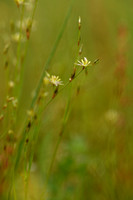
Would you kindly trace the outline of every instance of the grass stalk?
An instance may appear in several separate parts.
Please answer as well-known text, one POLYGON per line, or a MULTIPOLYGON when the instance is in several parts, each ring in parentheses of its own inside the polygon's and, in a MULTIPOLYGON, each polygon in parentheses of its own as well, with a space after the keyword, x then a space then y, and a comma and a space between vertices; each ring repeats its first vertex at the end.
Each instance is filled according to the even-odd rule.
MULTIPOLYGON (((55 53, 60 41, 62 37, 66 26, 71 13, 72 7, 72 5, 70 5, 69 9, 63 24, 61 29, 58 35, 56 40, 49 57, 44 67, 38 84, 35 92, 35 95, 32 100, 30 108, 33 109, 35 105, 42 83, 43 79, 45 75, 45 71, 47 70, 52 59, 55 53)), ((21 154, 23 149, 24 141, 25 143, 26 133, 27 120, 26 118, 24 129, 22 133, 22 139, 21 139, 19 144, 18 146, 15 162, 14 170, 16 170, 18 166, 21 156, 21 154)), ((52 100, 51 98, 50 101, 49 100, 48 105, 52 100)))

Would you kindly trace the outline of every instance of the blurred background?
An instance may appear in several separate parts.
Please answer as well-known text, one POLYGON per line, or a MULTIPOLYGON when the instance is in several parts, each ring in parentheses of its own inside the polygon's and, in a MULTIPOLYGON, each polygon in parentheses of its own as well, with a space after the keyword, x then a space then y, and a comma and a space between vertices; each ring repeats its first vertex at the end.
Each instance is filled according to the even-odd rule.
MULTIPOLYGON (((45 177, 50 164, 60 130, 69 94, 70 85, 46 108, 43 118, 38 141, 36 147, 29 185, 29 199, 37 199, 41 191, 47 189, 47 196, 48 200, 90 200, 107 200, 111 199, 124 200, 133 200, 133 194, 133 126, 132 116, 133 112, 133 71, 132 67, 133 63, 133 47, 132 43, 133 25, 132 27, 133 19, 132 13, 133 5, 133 1, 115 0, 76 0, 73 5, 72 12, 62 38, 48 70, 52 74, 59 75, 64 82, 68 80, 73 70, 73 64, 75 61, 77 51, 78 29, 78 19, 80 15, 82 20, 81 36, 83 47, 82 57, 86 56, 88 60, 100 59, 99 64, 92 68, 88 68, 88 74, 83 73, 73 82, 71 94, 70 108, 70 115, 66 125, 63 137, 60 145, 57 154, 48 185, 45 188, 45 177)), ((26 111, 30 104, 32 98, 32 94, 40 77, 41 72, 58 34, 71 2, 70 0, 39 0, 35 17, 35 26, 32 31, 25 62, 26 69, 24 76, 24 82, 19 111, 19 117, 17 130, 20 130, 24 120, 26 111)), ((20 16, 17 7, 13 0, 0 0, 0 106, 1 108, 6 97, 6 75, 4 66, 6 59, 12 60, 14 55, 3 56, 3 48, 10 34, 10 27, 12 22, 16 23, 20 16)), ((23 199, 23 183, 18 179, 17 188, 19 199, 23 199)))

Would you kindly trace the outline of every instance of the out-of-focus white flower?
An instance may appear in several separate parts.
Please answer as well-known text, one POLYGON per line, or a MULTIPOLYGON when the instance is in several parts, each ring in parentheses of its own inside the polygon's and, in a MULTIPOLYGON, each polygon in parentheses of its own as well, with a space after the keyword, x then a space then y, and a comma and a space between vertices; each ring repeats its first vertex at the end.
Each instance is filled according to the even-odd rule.
POLYGON ((116 123, 117 122, 119 117, 119 113, 115 110, 108 110, 105 114, 105 119, 110 122, 112 123, 116 123))
POLYGON ((15 84, 14 83, 13 81, 9 81, 8 86, 9 84, 9 88, 13 88, 15 84))
POLYGON ((10 135, 14 133, 14 131, 10 129, 8 132, 9 136, 10 135))
POLYGON ((20 39, 23 43, 24 41, 24 36, 18 32, 12 35, 12 40, 15 42, 19 42, 20 39))
POLYGON ((13 107, 16 108, 18 105, 18 99, 15 98, 12 102, 13 107))
POLYGON ((21 22, 22 21, 17 21, 16 23, 16 27, 20 29, 21 25, 22 27, 22 28, 24 31, 28 28, 31 27, 32 24, 32 30, 35 30, 36 26, 36 22, 34 19, 32 22, 30 18, 26 18, 24 19, 23 20, 22 25, 21 22))

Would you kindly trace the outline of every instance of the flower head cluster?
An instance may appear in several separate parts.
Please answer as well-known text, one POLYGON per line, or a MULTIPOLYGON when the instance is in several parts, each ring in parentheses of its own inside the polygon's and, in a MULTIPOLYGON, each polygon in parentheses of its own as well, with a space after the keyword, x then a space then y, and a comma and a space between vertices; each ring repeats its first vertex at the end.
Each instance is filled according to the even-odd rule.
POLYGON ((46 72, 46 77, 44 77, 43 82, 44 80, 44 84, 46 84, 51 83, 57 87, 57 86, 62 85, 63 85, 63 83, 59 77, 60 76, 51 75, 50 77, 50 74, 46 72))
POLYGON ((50 78, 50 82, 57 87, 57 86, 62 85, 63 85, 63 84, 60 78, 59 77, 59 76, 52 75, 50 78))
POLYGON ((91 61, 88 61, 86 57, 85 56, 82 60, 81 58, 81 61, 76 61, 78 62, 74 64, 80 66, 81 66, 85 68, 91 65, 91 61))

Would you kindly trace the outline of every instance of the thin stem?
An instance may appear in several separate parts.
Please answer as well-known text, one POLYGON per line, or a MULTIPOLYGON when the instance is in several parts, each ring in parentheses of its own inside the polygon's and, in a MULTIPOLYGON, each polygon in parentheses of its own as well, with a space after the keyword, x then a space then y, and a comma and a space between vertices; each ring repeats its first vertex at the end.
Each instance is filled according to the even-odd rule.
POLYGON ((46 73, 46 71, 49 67, 49 65, 52 59, 55 54, 57 48, 62 37, 66 26, 71 13, 72 7, 71 5, 69 9, 66 17, 59 33, 59 35, 58 35, 54 45, 52 49, 49 57, 44 67, 39 81, 35 92, 35 96, 34 96, 31 104, 31 108, 33 108, 37 99, 39 93, 43 80, 44 77, 46 73))
MULTIPOLYGON (((47 183, 51 172, 51 170, 53 166, 57 152, 58 148, 62 138, 65 127, 65 125, 67 121, 69 113, 70 99, 71 96, 69 96, 68 104, 67 104, 63 120, 62 128, 58 138, 58 141, 57 141, 54 153, 52 157, 52 159, 48 172, 46 181, 47 183)), ((34 129, 33 134, 31 140, 37 141, 39 129, 40 129, 40 124, 34 127, 34 129)), ((34 151, 35 151, 33 147, 33 151, 30 159, 28 170, 27 179, 27 185, 28 183, 28 179, 31 167, 32 161, 33 161, 34 151)), ((45 107, 42 108, 38 114, 40 117, 41 120, 41 116, 44 111, 47 107, 54 99, 52 97, 47 103, 45 106, 45 107)), ((73 80, 78 77, 83 70, 83 67, 78 73, 73 80)), ((64 87, 60 90, 60 92, 64 90, 62 89, 65 89, 68 84, 68 82, 67 82, 64 87)), ((41 196, 42 198, 43 196, 43 192, 41 196)), ((26 197, 27 195, 27 190, 26 192, 26 197)), ((69 83, 73 83, 71 82, 69 81, 69 83)), ((26 184, 26 188, 28 187, 26 184)))
POLYGON ((22 31, 22 27, 24 15, 24 7, 25 7, 23 3, 22 8, 20 20, 20 26, 19 35, 19 39, 17 49, 17 56, 16 69, 16 74, 15 75, 16 77, 15 77, 17 81, 17 73, 19 68, 20 61, 20 57, 21 45, 22 31))
MULTIPOLYGON (((61 39, 63 34, 69 18, 70 16, 71 11, 72 9, 72 5, 71 5, 68 11, 67 15, 65 19, 62 27, 57 38, 50 55, 45 65, 43 70, 38 84, 35 92, 35 95, 31 103, 31 104, 30 108, 33 109, 35 105, 40 89, 42 84, 43 78, 45 74, 46 69, 48 69, 50 63, 55 53, 59 43, 61 39)), ((14 169, 15 171, 18 166, 21 156, 22 150, 23 150, 23 146, 26 136, 26 132, 27 120, 26 118, 25 123, 24 129, 22 133, 22 138, 19 144, 16 157, 14 169)), ((46 104, 49 104, 52 100, 51 98, 50 101, 46 104)))
POLYGON ((47 181, 48 183, 48 180, 50 176, 51 171, 56 157, 57 151, 59 147, 60 143, 62 139, 65 128, 66 123, 67 123, 68 118, 70 111, 69 113, 70 105, 70 101, 71 95, 69 95, 68 103, 67 104, 64 115, 63 120, 63 121, 60 133, 59 134, 59 135, 55 148, 52 158, 48 172, 47 177, 46 183, 47 181))
MULTIPOLYGON (((68 81, 58 92, 59 93, 67 87, 72 81, 68 81)), ((82 68, 75 76, 73 79, 73 80, 77 78, 81 73, 84 69, 82 68)))
MULTIPOLYGON (((69 113, 70 106, 71 92, 71 91, 70 89, 70 94, 68 98, 68 102, 65 110, 63 121, 60 134, 59 135, 56 145, 52 158, 48 172, 47 179, 48 180, 46 181, 47 183, 50 176, 50 172, 51 174, 52 169, 56 156, 61 140, 62 139, 65 128, 65 126, 68 120, 69 115, 70 111, 69 113)), ((77 30, 79 30, 78 33, 78 46, 77 53, 77 57, 76 62, 79 58, 79 51, 80 47, 81 35, 81 27, 77 30)), ((78 72, 78 73, 72 80, 77 77, 78 77, 81 72, 82 72, 83 68, 82 69, 82 70, 78 72)), ((70 83, 70 82, 71 81, 67 82, 63 89, 70 83)))
MULTIPOLYGON (((23 84, 24 80, 25 66, 25 58, 27 54, 29 42, 29 38, 28 40, 27 38, 25 46, 24 58, 23 63, 21 67, 22 69, 20 78, 20 82, 18 92, 18 103, 20 103, 20 99, 21 97, 23 84)), ((31 32, 34 18, 37 7, 38 1, 40 0, 36 0, 35 2, 35 6, 34 6, 31 18, 31 27, 29 31, 30 36, 31 34, 31 32)))

